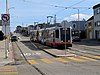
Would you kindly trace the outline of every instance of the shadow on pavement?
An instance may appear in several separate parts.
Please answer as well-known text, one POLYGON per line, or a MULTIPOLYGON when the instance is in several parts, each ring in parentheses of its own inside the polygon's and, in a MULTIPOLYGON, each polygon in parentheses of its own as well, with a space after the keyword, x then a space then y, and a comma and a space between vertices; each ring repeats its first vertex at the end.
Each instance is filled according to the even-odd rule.
POLYGON ((43 45, 39 43, 27 41, 19 41, 21 42, 27 47, 31 50, 38 51, 42 50, 43 49, 52 49, 52 48, 45 45, 43 45))

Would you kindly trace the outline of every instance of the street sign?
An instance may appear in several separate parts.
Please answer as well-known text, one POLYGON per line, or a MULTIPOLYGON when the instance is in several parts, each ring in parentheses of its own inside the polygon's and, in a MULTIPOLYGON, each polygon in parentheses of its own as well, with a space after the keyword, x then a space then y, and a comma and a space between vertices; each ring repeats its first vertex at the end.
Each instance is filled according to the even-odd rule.
POLYGON ((10 15, 8 14, 3 14, 1 15, 2 21, 2 25, 10 25, 10 15))
POLYGON ((8 22, 10 18, 8 14, 3 14, 2 16, 2 20, 5 22, 8 22))
POLYGON ((10 14, 1 14, 2 24, 2 30, 5 35, 5 36, 10 34, 10 14))

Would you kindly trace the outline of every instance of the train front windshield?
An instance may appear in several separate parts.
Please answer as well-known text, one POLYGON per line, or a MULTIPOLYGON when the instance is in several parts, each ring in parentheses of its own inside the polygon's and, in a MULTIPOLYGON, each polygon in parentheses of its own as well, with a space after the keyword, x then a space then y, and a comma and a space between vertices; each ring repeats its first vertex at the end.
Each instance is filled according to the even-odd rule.
POLYGON ((65 31, 62 27, 60 31, 61 35, 61 40, 65 42, 65 34, 66 36, 66 41, 68 42, 69 39, 70 41, 70 28, 66 28, 68 29, 65 31), (66 32, 66 34, 64 33, 66 32))

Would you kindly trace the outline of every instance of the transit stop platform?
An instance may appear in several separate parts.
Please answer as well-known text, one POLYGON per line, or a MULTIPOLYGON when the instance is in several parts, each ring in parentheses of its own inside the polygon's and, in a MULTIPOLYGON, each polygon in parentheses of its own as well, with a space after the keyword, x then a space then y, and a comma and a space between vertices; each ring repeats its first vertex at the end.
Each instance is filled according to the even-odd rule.
MULTIPOLYGON (((74 46, 70 47, 68 48, 70 49, 62 49, 64 50, 51 48, 49 49, 40 47, 38 48, 44 49, 42 50, 49 54, 55 57, 63 57, 68 56, 66 57, 71 56, 77 56, 74 54, 70 53, 70 51, 68 50, 72 49, 77 50, 79 49, 74 48, 74 46)), ((75 44, 76 45, 80 45, 84 47, 89 47, 95 49, 99 49, 100 51, 100 41, 94 40, 83 39, 83 40, 80 41, 82 42, 74 42, 73 45, 75 44)))
POLYGON ((45 52, 55 57, 67 57, 65 56, 70 57, 70 56, 74 56, 76 55, 71 53, 67 50, 69 49, 62 50, 54 49, 43 49, 45 52))

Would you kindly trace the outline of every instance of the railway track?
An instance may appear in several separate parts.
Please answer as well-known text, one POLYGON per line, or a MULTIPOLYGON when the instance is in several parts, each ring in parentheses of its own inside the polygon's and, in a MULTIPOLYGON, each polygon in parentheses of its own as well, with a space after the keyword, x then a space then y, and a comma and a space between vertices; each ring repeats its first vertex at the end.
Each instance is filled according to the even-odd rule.
MULTIPOLYGON (((40 75, 46 75, 46 72, 42 70, 41 72, 41 69, 35 65, 33 65, 29 63, 27 57, 24 55, 24 51, 23 48, 22 48, 23 46, 20 46, 20 44, 16 42, 14 42, 16 45, 21 55, 22 55, 23 59, 31 67, 31 69, 33 68, 38 71, 37 72, 39 72, 40 75)), ((78 51, 78 50, 71 49, 69 48, 69 51, 72 52, 74 54, 75 53, 76 55, 78 55, 78 56, 84 56, 85 59, 86 57, 90 57, 87 59, 88 60, 89 58, 91 58, 90 56, 86 56, 90 54, 84 51, 81 50, 78 51)), ((72 61, 69 62, 69 64, 71 64, 73 66, 77 68, 81 68, 82 70, 88 70, 85 67, 80 67, 80 65, 77 65, 77 64, 82 64, 83 63, 83 64, 89 64, 84 62, 84 63, 83 62, 82 63, 72 62, 72 61)), ((38 47, 41 47, 41 44, 38 44, 38 43, 32 43, 37 46, 35 48, 40 49, 38 47), (38 45, 38 46, 37 45, 38 45)), ((60 58, 60 59, 66 60, 67 58, 74 58, 74 57, 60 58)), ((62 64, 67 65, 68 63, 62 63, 62 64)), ((43 45, 43 49, 44 47, 48 48, 48 47, 43 45)), ((96 58, 92 58, 92 60, 96 58)), ((28 46, 28 44, 26 43, 27 45, 26 46, 28 46)), ((91 55, 94 55, 94 54, 91 54, 91 55)), ((76 59, 77 57, 75 57, 76 59)), ((99 59, 97 59, 98 61, 99 59)), ((25 45, 25 44, 24 45, 25 45)), ((58 58, 59 59, 59 58, 58 58)), ((61 62, 60 62, 61 63, 61 62)))
MULTIPOLYGON (((14 49, 14 46, 13 46, 15 43, 20 53, 21 56, 22 54, 23 59, 26 63, 27 64, 32 68, 36 69, 40 74, 41 75, 47 75, 44 73, 37 67, 36 66, 29 63, 28 60, 24 54, 21 48, 18 44, 17 42, 13 42, 12 45, 13 49, 14 49)), ((15 51, 14 53, 15 50, 13 50, 14 55, 15 65, 17 61, 16 62, 15 51)))

